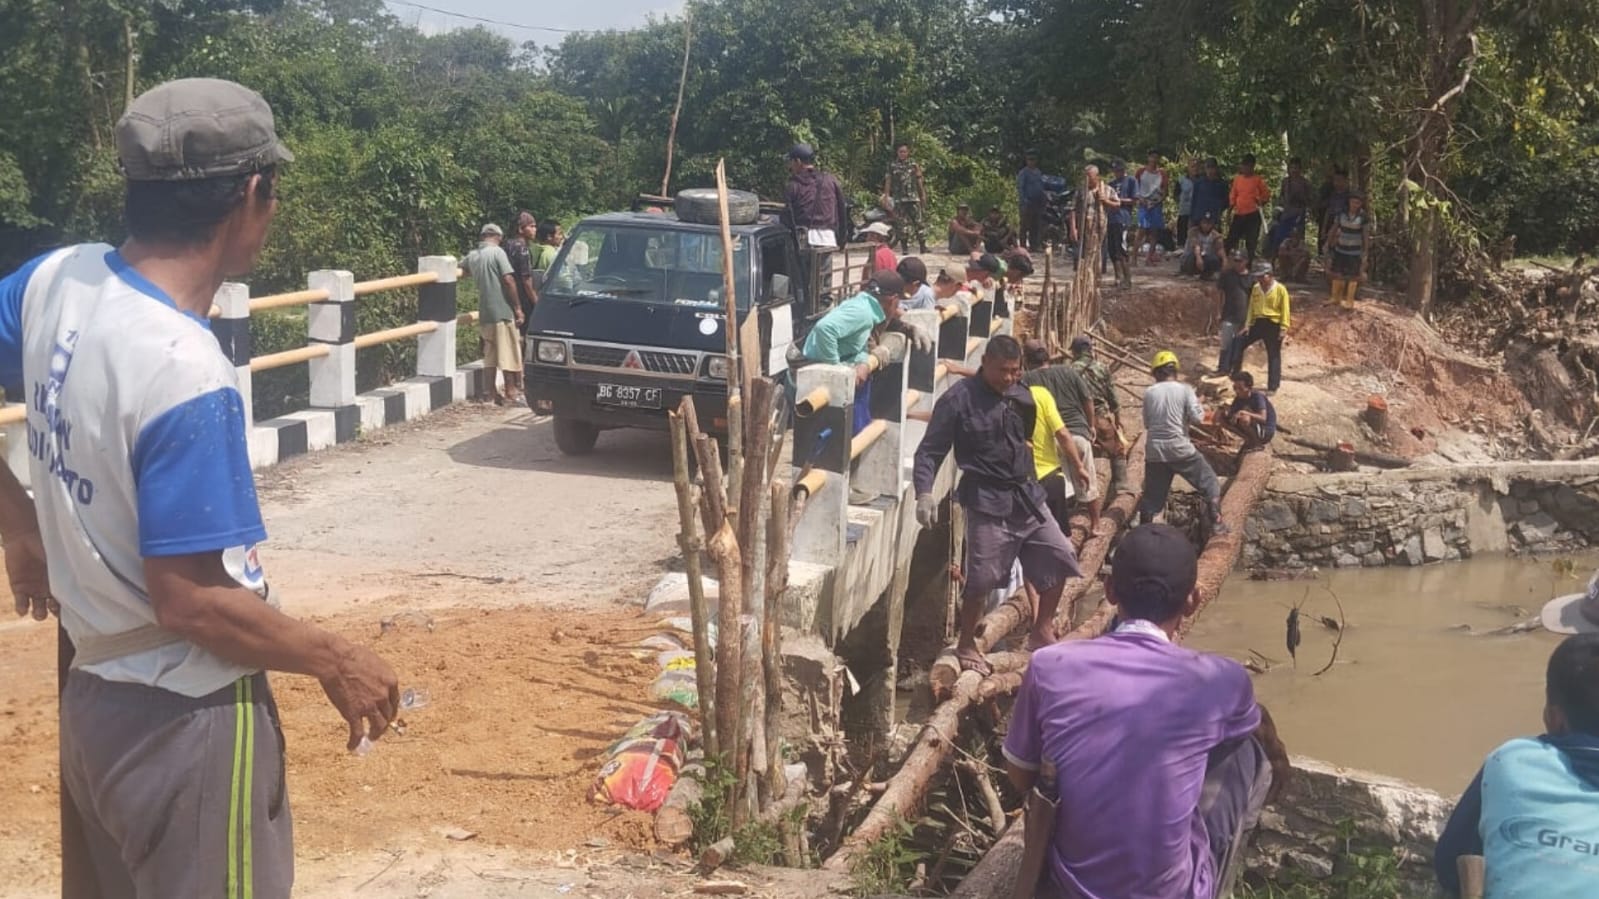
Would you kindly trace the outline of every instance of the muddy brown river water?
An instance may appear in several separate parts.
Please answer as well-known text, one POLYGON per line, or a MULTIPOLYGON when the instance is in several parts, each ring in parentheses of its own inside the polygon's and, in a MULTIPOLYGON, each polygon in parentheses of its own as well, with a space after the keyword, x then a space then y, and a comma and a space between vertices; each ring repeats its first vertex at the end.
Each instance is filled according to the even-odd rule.
POLYGON ((1258 651, 1276 664, 1254 678, 1258 698, 1270 709, 1291 752, 1399 777, 1450 795, 1465 788, 1487 752, 1510 737, 1541 732, 1545 662, 1560 638, 1541 630, 1504 636, 1476 635, 1534 616, 1549 597, 1580 591, 1599 561, 1599 553, 1571 557, 1576 570, 1562 575, 1555 560, 1492 557, 1420 567, 1323 571, 1315 580, 1252 581, 1235 574, 1195 626, 1187 645, 1244 661, 1258 651), (1348 623, 1334 666, 1320 677, 1313 674, 1329 661, 1335 635, 1315 618, 1340 615, 1327 589, 1337 593, 1348 623), (1285 620, 1291 607, 1303 600, 1297 666, 1285 647, 1285 620))

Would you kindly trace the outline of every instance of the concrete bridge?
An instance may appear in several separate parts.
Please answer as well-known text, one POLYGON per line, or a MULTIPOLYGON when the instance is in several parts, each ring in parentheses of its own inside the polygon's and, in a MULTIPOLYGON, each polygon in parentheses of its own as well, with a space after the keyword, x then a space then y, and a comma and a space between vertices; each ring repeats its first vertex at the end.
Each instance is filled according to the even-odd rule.
MULTIPOLYGON (((936 338, 933 348, 917 349, 893 337, 894 361, 872 372, 872 423, 862 433, 851 436, 855 374, 852 366, 815 365, 798 371, 797 395, 805 400, 789 437, 797 498, 804 510, 796 528, 783 624, 799 651, 827 657, 838 652, 855 680, 870 684, 873 726, 886 731, 892 720, 896 668, 911 555, 922 530, 915 517, 910 461, 926 427, 913 413, 927 412, 951 381, 950 362, 975 368, 991 336, 1011 332, 1011 320, 997 316, 992 295, 971 306, 907 312, 904 319, 936 338), (856 634, 870 616, 870 634, 856 634)), ((245 404, 252 466, 258 469, 351 441, 492 392, 491 375, 478 361, 458 365, 458 328, 475 326, 477 312, 458 313, 457 285, 463 273, 455 256, 424 256, 413 273, 359 281, 347 270, 313 270, 303 290, 253 297, 247 283, 224 283, 217 293, 209 322, 222 350, 234 365, 245 404), (254 374, 299 365, 309 367, 308 408, 256 421, 252 409, 254 374), (365 393, 357 393, 356 353, 363 348, 415 340, 415 376, 365 393), (267 354, 253 353, 250 318, 265 311, 304 308, 306 346, 267 354), (363 298, 401 290, 414 291, 416 323, 365 334, 356 333, 356 308, 363 298)), ((649 476, 670 472, 670 453, 657 435, 621 431, 629 460, 619 466, 614 449, 586 460, 560 460, 547 451, 540 456, 553 467, 593 473, 636 465, 649 476)), ((365 510, 348 526, 372 530, 366 539, 380 547, 395 530, 421 537, 408 526, 369 515, 363 500, 329 484, 338 501, 324 506, 332 521, 342 521, 351 510, 365 510)), ((24 406, 14 403, 0 407, 8 463, 27 480, 24 406)), ((869 251, 852 246, 837 254, 830 279, 834 294, 842 296, 861 279, 869 251)), ((669 574, 651 592, 651 609, 687 606, 686 580, 669 574)), ((546 485, 529 504, 542 512, 590 502, 586 494, 546 485)), ((420 524, 431 523, 425 503, 434 491, 394 486, 389 501, 401 508, 416 507, 420 524)), ((947 459, 934 488, 942 500, 955 482, 953 462, 947 459)), ((470 492, 471 473, 443 470, 432 475, 470 492)), ((429 431, 413 431, 391 441, 431 443, 429 431)), ((662 488, 647 506, 671 502, 671 490, 662 488)), ((454 451, 451 460, 473 465, 474 453, 454 451)), ((503 563, 491 552, 483 561, 491 571, 503 563)), ((504 428, 495 428, 495 441, 515 441, 504 428)), ((505 448, 505 459, 521 457, 523 447, 505 448)), ((562 575, 584 578, 568 567, 562 575)), ((836 669, 832 657, 818 660, 836 669)))

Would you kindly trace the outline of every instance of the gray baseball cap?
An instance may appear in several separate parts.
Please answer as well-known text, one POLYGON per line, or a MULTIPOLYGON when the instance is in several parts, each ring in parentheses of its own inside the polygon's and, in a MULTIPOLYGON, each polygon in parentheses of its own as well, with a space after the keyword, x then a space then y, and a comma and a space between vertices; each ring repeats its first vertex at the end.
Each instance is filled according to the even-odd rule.
POLYGON ((277 136, 271 108, 257 92, 236 83, 220 79, 196 78, 170 81, 149 90, 135 99, 117 123, 116 138, 119 157, 125 177, 133 181, 183 181, 252 173, 295 158, 277 136))

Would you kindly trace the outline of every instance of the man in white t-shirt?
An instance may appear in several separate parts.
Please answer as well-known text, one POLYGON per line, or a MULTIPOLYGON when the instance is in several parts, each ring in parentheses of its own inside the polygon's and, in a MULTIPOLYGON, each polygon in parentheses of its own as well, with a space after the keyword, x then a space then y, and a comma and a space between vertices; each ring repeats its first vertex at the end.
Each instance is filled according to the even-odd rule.
POLYGON ((1169 350, 1160 350, 1151 362, 1151 374, 1155 381, 1144 393, 1143 412, 1146 440, 1144 483, 1138 510, 1140 524, 1147 524, 1164 511, 1173 477, 1180 476, 1199 494, 1210 534, 1225 534, 1229 528, 1221 521, 1219 505, 1219 483, 1214 471, 1189 438, 1187 429, 1203 420, 1204 411, 1192 388, 1178 380, 1178 358, 1169 350))
POLYGON ((206 323, 213 296, 225 278, 244 274, 255 264, 276 209, 278 165, 293 159, 275 133, 271 110, 257 93, 225 80, 187 79, 162 84, 133 101, 116 127, 117 148, 125 176, 127 240, 118 248, 95 243, 67 247, 34 259, 0 281, 0 386, 26 401, 33 500, 10 469, 0 464, 0 528, 13 587, 32 606, 52 592, 76 653, 60 699, 65 871, 94 881, 87 894, 108 897, 288 897, 293 879, 292 835, 277 714, 264 670, 315 676, 349 727, 349 748, 382 735, 398 709, 395 672, 371 651, 278 612, 255 549, 266 536, 257 502, 234 367, 206 323), (48 558, 48 587, 36 570, 48 558))

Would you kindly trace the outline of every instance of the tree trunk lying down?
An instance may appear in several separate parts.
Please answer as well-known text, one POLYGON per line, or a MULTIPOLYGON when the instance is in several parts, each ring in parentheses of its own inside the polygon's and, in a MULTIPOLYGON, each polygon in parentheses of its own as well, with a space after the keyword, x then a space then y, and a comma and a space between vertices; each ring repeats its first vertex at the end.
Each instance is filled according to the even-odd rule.
MULTIPOLYGON (((855 855, 884 835, 897 821, 910 818, 920 809, 936 775, 950 755, 962 717, 972 707, 1013 692, 1019 687, 1023 672, 1009 672, 982 679, 972 671, 960 674, 950 698, 939 705, 923 728, 916 745, 861 825, 822 866, 828 870, 847 871, 852 867, 855 855)), ((1178 633, 1181 640, 1199 614, 1216 596, 1242 550, 1244 522, 1264 492, 1272 465, 1269 449, 1244 455, 1237 475, 1229 482, 1221 503, 1221 513, 1232 532, 1210 538, 1200 556, 1197 588, 1201 598, 1194 616, 1184 621, 1178 633)), ((1103 603, 1094 616, 1062 639, 1090 639, 1104 632, 1115 612, 1112 606, 1103 603)), ((1009 895, 993 880, 975 881, 971 892, 965 887, 989 861, 987 855, 954 895, 1002 898, 1009 895)), ((1007 863, 994 862, 1002 870, 1010 871, 1012 878, 1021 850, 1020 828, 1012 825, 1006 836, 1015 831, 1015 858, 1007 863)))

